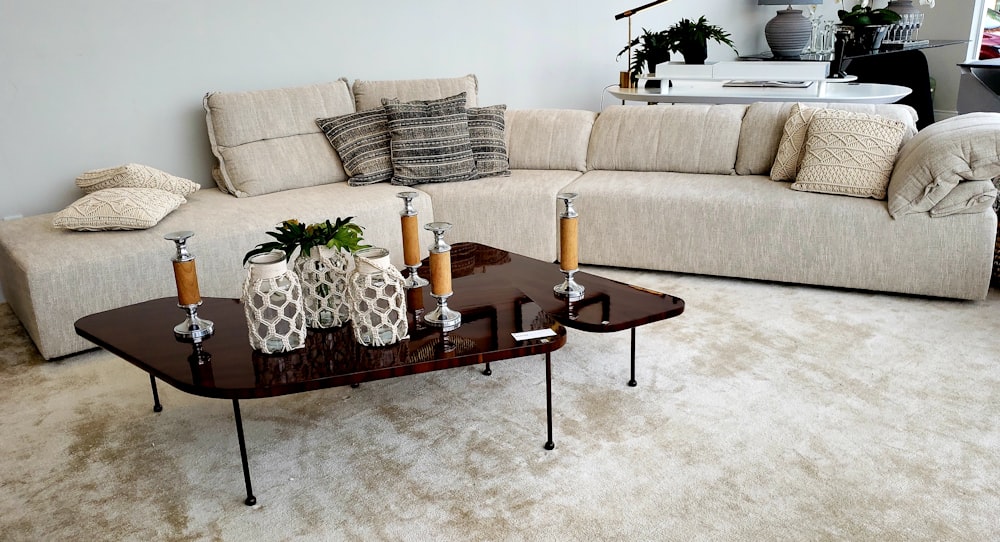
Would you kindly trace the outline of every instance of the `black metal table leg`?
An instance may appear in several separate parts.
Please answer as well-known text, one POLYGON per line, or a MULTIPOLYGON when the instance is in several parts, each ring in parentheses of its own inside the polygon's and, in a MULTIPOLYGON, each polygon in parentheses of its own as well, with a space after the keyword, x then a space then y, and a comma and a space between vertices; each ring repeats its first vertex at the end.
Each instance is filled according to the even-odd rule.
POLYGON ((627 384, 631 387, 637 387, 637 382, 635 378, 635 369, 636 347, 636 329, 634 326, 631 330, 631 348, 630 375, 630 379, 627 384))
POLYGON ((551 384, 551 361, 550 352, 545 354, 546 380, 546 393, 547 415, 547 421, 548 441, 544 444, 544 449, 551 450, 555 448, 553 437, 552 405, 551 384))
POLYGON ((492 375, 492 372, 491 367, 489 362, 486 362, 485 367, 482 371, 482 375, 488 376, 492 375))
POLYGON ((150 373, 150 380, 153 398, 154 400, 153 412, 162 412, 163 408, 159 400, 155 377, 150 373))
POLYGON ((243 427, 238 400, 233 398, 234 415, 237 429, 237 433, 241 456, 243 472, 246 486, 247 496, 244 502, 247 506, 252 506, 256 504, 256 499, 253 494, 249 470, 243 427))

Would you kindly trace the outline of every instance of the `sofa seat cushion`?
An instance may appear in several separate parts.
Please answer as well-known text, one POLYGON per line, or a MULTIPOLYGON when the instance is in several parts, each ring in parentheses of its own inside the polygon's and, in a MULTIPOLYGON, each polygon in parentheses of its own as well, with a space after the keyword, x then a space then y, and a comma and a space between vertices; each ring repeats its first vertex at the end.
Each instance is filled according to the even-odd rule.
POLYGON ((996 226, 994 215, 955 215, 943 220, 917 216, 910 220, 893 220, 888 214, 885 201, 800 192, 762 176, 693 175, 675 173, 590 171, 564 189, 580 194, 573 204, 579 213, 580 259, 584 263, 652 269, 982 300, 988 288, 996 226))
POLYGON ((595 123, 589 145, 588 170, 645 171, 665 171, 689 173, 729 174, 734 172, 739 134, 746 105, 736 104, 716 105, 679 104, 665 107, 635 106, 612 106, 602 112, 595 123))
POLYGON ((354 112, 354 100, 346 80, 342 79, 334 82, 291 88, 242 92, 216 92, 207 94, 204 99, 209 139, 212 152, 218 161, 218 168, 214 175, 220 189, 239 197, 251 196, 347 180, 347 176, 339 158, 316 123, 316 118, 326 118, 354 112))
POLYGON ((581 172, 553 170, 515 170, 508 177, 490 177, 461 183, 420 185, 420 189, 430 195, 433 201, 435 219, 454 224, 447 236, 449 242, 468 241, 478 242, 545 261, 552 261, 557 257, 558 202, 556 196, 569 183, 580 176, 581 172))
MULTIPOLYGON (((201 293, 205 296, 239 297, 245 275, 242 260, 245 253, 261 242, 274 240, 264 233, 286 218, 297 218, 306 224, 351 215, 364 229, 365 243, 389 248, 394 264, 402 266, 402 245, 399 215, 403 203, 395 196, 400 188, 385 184, 357 187, 338 183, 237 199, 216 189, 204 189, 190 195, 187 203, 147 230, 80 233, 56 229, 51 224, 53 213, 0 223, 0 266, 2 270, 4 295, 45 358, 50 359, 94 347, 75 333, 73 323, 82 316, 155 298, 177 295, 170 260, 176 248, 162 237, 172 231, 189 230, 196 234, 187 242, 196 259, 201 293), (75 296, 66 292, 83 292, 75 296)), ((428 195, 418 190, 414 204, 424 222, 435 220, 428 195)), ((424 255, 434 236, 422 228, 420 244, 424 255)), ((201 315, 211 321, 211 313, 201 315)))

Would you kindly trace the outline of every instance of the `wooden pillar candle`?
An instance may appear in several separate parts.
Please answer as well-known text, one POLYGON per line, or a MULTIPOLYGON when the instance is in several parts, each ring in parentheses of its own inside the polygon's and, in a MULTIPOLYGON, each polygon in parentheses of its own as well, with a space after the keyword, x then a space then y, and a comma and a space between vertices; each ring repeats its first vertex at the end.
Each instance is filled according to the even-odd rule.
POLYGON ((419 241, 419 228, 418 215, 412 204, 413 200, 418 194, 414 190, 397 193, 397 197, 404 199, 404 208, 401 212, 401 223, 404 259, 404 263, 408 271, 404 287, 410 289, 424 286, 429 283, 416 273, 421 263, 419 241))
POLYGON ((424 321, 429 325, 439 327, 446 331, 452 330, 460 326, 461 320, 461 314, 447 307, 447 299, 453 294, 452 287, 452 275, 450 255, 451 248, 444 240, 444 234, 453 226, 448 222, 431 222, 424 227, 433 232, 435 237, 434 243, 430 247, 431 295, 437 300, 438 306, 424 316, 424 321))
POLYGON ((211 336, 214 330, 213 322, 199 318, 197 314, 197 308, 201 303, 201 299, 194 256, 188 251, 186 241, 195 234, 190 231, 181 231, 167 234, 164 239, 174 241, 176 246, 176 253, 172 259, 175 282, 178 294, 178 304, 187 314, 187 318, 174 328, 175 336, 179 339, 187 341, 199 342, 204 338, 211 336))
POLYGON ((577 272, 579 263, 578 222, 578 215, 573 206, 573 200, 577 197, 577 193, 561 193, 557 197, 565 203, 565 209, 560 215, 560 270, 565 276, 565 281, 553 288, 555 294, 559 297, 572 301, 582 299, 584 295, 584 287, 575 282, 573 276, 577 272))

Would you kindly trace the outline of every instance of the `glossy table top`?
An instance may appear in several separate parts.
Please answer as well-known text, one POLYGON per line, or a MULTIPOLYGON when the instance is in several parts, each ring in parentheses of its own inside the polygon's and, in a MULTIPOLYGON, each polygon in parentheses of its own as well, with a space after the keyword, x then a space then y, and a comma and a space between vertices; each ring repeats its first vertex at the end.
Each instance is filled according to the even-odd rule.
MULTIPOLYGON (((308 330, 305 348, 282 354, 267 355, 251 350, 242 303, 234 299, 204 298, 198 315, 215 323, 215 334, 198 345, 175 340, 172 328, 185 317, 173 298, 163 298, 87 316, 76 322, 77 333, 177 388, 196 395, 232 399, 268 397, 551 352, 566 344, 565 326, 596 332, 616 331, 675 316, 684 311, 684 302, 678 298, 580 272, 575 279, 586 288, 584 299, 570 303, 555 296, 552 289, 564 277, 556 265, 473 243, 457 243, 452 247, 453 293, 448 305, 463 314, 460 328, 445 334, 414 317, 414 310, 436 306, 428 287, 408 291, 409 339, 383 348, 362 347, 355 342, 350 325, 327 330, 308 330), (548 328, 556 332, 553 337, 516 341, 511 332, 548 328)), ((430 273, 426 260, 419 271, 422 276, 430 273)))

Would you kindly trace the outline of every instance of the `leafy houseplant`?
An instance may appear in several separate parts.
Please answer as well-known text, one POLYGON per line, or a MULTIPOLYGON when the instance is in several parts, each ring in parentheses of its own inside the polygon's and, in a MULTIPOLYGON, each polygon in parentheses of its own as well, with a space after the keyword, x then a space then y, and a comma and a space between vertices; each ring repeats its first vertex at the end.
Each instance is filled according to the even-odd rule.
POLYGON ((670 60, 671 45, 666 36, 666 31, 652 32, 643 27, 643 34, 633 40, 618 53, 616 59, 625 54, 633 47, 641 44, 641 47, 632 51, 631 65, 629 67, 633 83, 645 71, 654 72, 656 65, 670 60))
POLYGON ((889 26, 901 20, 900 15, 888 8, 873 9, 867 2, 861 2, 853 7, 850 11, 838 10, 838 16, 841 21, 841 25, 851 27, 852 37, 846 47, 853 53, 865 53, 878 50, 889 26))
POLYGON ((696 21, 684 18, 667 29, 664 34, 671 52, 679 52, 683 55, 686 64, 704 64, 707 57, 707 43, 709 39, 728 46, 738 54, 728 32, 718 26, 709 24, 703 15, 696 21))
POLYGON ((337 218, 335 224, 328 221, 303 226, 297 219, 287 219, 277 226, 276 231, 264 232, 276 240, 260 244, 246 254, 243 260, 244 266, 252 256, 276 250, 284 251, 286 262, 290 259, 296 248, 300 248, 302 253, 308 255, 313 247, 324 246, 331 248, 345 249, 350 252, 369 247, 369 245, 361 245, 362 237, 362 227, 352 222, 353 217, 337 218))

